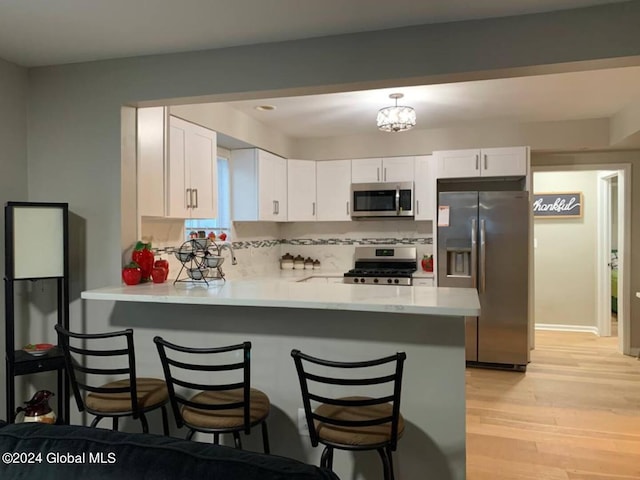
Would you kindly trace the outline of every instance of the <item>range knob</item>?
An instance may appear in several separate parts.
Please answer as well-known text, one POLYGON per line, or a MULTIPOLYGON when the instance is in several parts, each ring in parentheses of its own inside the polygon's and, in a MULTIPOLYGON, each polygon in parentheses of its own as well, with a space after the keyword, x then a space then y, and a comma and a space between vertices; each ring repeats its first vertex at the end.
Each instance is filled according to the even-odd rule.
POLYGON ((394 281, 395 284, 398 284, 399 282, 398 278, 397 280, 396 278, 394 281))
POLYGON ((365 281, 365 278, 361 278, 360 281, 361 283, 365 283, 366 279, 365 281))
POLYGON ((387 279, 387 283, 390 283, 388 284, 392 283, 392 280, 391 279, 387 279))
POLYGON ((358 278, 354 278, 353 282, 354 280, 354 283, 358 283, 359 279, 358 281, 358 278))
POLYGON ((374 283, 378 283, 379 280, 376 278, 374 278, 373 281, 374 283))

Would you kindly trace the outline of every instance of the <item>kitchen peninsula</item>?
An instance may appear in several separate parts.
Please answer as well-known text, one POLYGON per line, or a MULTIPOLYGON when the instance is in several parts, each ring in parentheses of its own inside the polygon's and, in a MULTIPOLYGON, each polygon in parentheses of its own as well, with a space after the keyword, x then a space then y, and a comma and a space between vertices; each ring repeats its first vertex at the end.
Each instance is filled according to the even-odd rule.
MULTIPOLYGON (((83 300, 114 301, 110 322, 114 328, 134 328, 138 370, 162 375, 152 338, 158 334, 171 341, 194 346, 224 345, 247 340, 252 342, 252 384, 269 395, 273 406, 269 424, 273 453, 317 464, 322 449, 311 449, 308 437, 298 434, 298 410, 301 406, 301 397, 295 369, 289 353, 294 347, 315 356, 340 360, 370 359, 400 351, 407 353, 403 383, 401 410, 407 424, 394 459, 398 479, 423 479, 428 471, 431 478, 461 480, 465 478, 465 372, 464 317, 479 315, 479 301, 475 289, 305 283, 294 277, 276 277, 263 279, 233 280, 212 285, 177 283, 108 287, 82 292, 83 300)), ((380 473, 377 455, 340 453, 335 456, 334 469, 341 478, 369 478, 380 473)), ((248 449, 260 449, 259 435, 252 435, 243 442, 248 449)))

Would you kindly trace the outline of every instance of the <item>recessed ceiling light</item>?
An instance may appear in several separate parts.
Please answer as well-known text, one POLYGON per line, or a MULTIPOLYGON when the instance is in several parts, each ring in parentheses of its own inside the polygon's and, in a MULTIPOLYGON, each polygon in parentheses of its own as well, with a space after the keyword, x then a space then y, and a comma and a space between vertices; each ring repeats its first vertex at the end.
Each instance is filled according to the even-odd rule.
POLYGON ((254 108, 259 111, 271 111, 276 109, 276 107, 272 105, 258 105, 260 106, 255 106, 254 108))

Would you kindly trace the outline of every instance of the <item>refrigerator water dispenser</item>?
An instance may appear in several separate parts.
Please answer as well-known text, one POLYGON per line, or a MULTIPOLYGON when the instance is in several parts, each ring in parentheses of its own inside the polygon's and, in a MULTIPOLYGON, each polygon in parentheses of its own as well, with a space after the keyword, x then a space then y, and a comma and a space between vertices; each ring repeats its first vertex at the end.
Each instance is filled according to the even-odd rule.
POLYGON ((458 249, 447 249, 447 277, 471 277, 471 249, 458 249))

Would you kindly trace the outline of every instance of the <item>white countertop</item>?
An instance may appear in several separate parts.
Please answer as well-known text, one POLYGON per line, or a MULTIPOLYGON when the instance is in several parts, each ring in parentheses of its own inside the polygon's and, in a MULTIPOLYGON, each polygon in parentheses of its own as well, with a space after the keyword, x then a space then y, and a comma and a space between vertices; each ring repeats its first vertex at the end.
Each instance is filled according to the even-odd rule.
POLYGON ((324 284, 300 282, 300 280, 312 276, 342 276, 338 273, 315 271, 294 270, 289 271, 277 271, 271 276, 254 279, 245 279, 210 282, 210 286, 200 283, 179 282, 175 285, 171 282, 160 284, 147 283, 134 286, 123 285, 96 289, 82 292, 81 297, 88 300, 104 300, 138 302, 213 305, 300 308, 362 311, 454 316, 477 316, 481 310, 476 289, 363 285, 335 283, 324 284))

